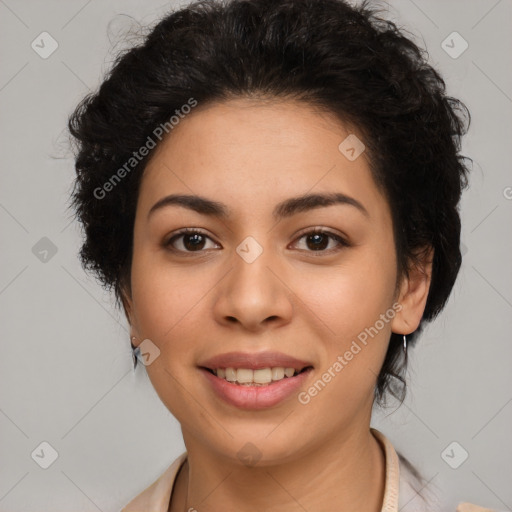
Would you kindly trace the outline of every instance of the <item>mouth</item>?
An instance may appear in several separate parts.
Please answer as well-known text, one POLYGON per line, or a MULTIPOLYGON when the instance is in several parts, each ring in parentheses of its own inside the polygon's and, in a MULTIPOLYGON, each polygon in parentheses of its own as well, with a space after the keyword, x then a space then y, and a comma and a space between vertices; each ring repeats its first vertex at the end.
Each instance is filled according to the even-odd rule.
POLYGON ((289 400, 305 386, 314 368, 311 362, 298 359, 283 353, 266 351, 257 353, 235 352, 221 354, 200 362, 198 368, 204 376, 206 384, 216 397, 225 403, 240 409, 256 411, 277 406, 289 400))
POLYGON ((202 367, 202 369, 207 371, 218 378, 226 381, 232 384, 243 386, 268 386, 275 382, 277 382, 297 376, 312 369, 311 365, 297 368, 291 367, 267 367, 255 369, 227 367, 212 368, 202 367))

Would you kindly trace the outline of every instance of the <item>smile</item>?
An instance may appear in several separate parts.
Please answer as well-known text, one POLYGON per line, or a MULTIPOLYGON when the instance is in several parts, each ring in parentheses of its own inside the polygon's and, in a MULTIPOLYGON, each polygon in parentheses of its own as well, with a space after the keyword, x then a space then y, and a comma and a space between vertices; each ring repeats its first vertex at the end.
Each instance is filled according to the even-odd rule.
POLYGON ((300 369, 296 369, 292 367, 271 367, 256 369, 256 370, 245 368, 230 368, 216 368, 218 369, 208 370, 219 378, 235 384, 246 386, 265 386, 284 379, 293 377, 306 370, 311 367, 307 367, 300 369))

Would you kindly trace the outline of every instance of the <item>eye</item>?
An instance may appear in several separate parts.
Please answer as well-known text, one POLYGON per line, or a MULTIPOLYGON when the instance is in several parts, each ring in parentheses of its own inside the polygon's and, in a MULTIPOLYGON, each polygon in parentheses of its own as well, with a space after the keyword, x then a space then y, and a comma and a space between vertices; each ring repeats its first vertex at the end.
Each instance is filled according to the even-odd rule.
POLYGON ((178 252, 199 252, 205 249, 214 249, 220 247, 220 246, 204 233, 196 229, 182 229, 179 233, 174 235, 164 243, 165 247, 178 252))
POLYGON ((315 251, 316 252, 332 252, 340 249, 349 246, 348 242, 338 235, 330 232, 317 229, 304 233, 304 234, 297 239, 299 242, 299 249, 308 251, 309 252, 315 251), (300 243, 303 239, 305 242, 300 243))
MULTIPOLYGON (((168 240, 164 242, 164 246, 176 252, 188 253, 195 252, 200 252, 204 250, 220 248, 220 245, 215 242, 207 235, 203 232, 197 229, 186 228, 171 236, 168 240)), ((344 240, 341 236, 328 231, 318 229, 314 229, 301 235, 294 244, 301 250, 309 252, 321 252, 328 253, 337 251, 344 247, 348 247, 349 243, 344 240)))

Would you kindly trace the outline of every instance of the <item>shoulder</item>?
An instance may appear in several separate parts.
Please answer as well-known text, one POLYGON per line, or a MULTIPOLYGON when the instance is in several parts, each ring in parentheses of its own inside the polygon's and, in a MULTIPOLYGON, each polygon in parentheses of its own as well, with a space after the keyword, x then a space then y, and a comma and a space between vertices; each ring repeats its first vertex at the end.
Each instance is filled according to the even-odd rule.
MULTIPOLYGON (((446 510, 446 505, 442 506, 441 491, 432 480, 426 480, 403 455, 397 453, 400 463, 400 491, 399 508, 400 512, 441 512, 441 510, 446 510)), ((483 507, 467 502, 463 502, 458 504, 455 512, 497 512, 491 509, 483 507)))
POLYGON ((432 481, 426 480, 402 454, 397 453, 400 467, 400 479, 399 484, 400 488, 399 501, 399 509, 403 512, 441 512, 441 506, 440 491, 432 481))
POLYGON ((459 503, 458 508, 457 506, 456 512, 497 512, 492 509, 483 507, 470 503, 465 502, 463 503, 459 503))
MULTIPOLYGON (((441 490, 436 484, 433 477, 429 480, 423 477, 405 456, 396 451, 390 440, 381 432, 372 428, 372 432, 382 444, 386 458, 386 486, 383 511, 390 512, 439 512, 447 510, 446 503, 443 503, 441 490)), ((498 512, 488 508, 483 507, 467 502, 460 502, 455 512, 498 512)))
POLYGON ((146 511, 157 512, 167 512, 175 480, 179 470, 188 457, 186 452, 178 457, 165 471, 159 478, 148 487, 132 499, 126 506, 122 508, 120 512, 142 512, 146 511))

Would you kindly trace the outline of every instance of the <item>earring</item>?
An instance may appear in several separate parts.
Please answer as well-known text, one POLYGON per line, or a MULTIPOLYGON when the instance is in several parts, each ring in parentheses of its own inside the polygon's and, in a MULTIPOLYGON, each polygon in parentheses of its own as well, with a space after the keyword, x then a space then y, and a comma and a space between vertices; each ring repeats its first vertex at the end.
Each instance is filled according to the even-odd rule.
POLYGON ((133 343, 134 340, 136 340, 136 337, 131 337, 132 361, 133 359, 134 371, 135 371, 137 365, 138 359, 138 357, 137 357, 140 352, 140 351, 139 347, 135 347, 133 343))
POLYGON ((404 354, 407 354, 407 339, 405 333, 403 336, 403 346, 404 354))

